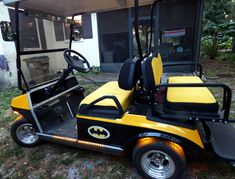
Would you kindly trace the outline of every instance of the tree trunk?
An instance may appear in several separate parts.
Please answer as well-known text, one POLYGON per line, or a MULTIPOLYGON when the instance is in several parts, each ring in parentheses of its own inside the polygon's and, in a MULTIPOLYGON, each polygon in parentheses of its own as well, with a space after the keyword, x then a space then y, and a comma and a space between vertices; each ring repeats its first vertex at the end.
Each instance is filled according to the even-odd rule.
POLYGON ((232 47, 232 52, 235 53, 235 38, 233 38, 232 47))
POLYGON ((217 57, 218 51, 218 43, 217 39, 214 39, 213 42, 212 46, 210 48, 209 53, 208 56, 209 54, 209 59, 215 59, 217 57))

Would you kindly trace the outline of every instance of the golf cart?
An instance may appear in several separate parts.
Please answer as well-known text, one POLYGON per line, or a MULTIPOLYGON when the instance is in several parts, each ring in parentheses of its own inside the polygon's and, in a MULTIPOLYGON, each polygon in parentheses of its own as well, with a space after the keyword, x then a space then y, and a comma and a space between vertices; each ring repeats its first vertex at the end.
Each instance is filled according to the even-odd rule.
MULTIPOLYGON (((65 1, 45 0, 38 1, 28 0, 21 1, 5 0, 5 4, 15 8, 15 24, 17 57, 18 85, 23 94, 13 99, 10 107, 19 114, 11 127, 11 135, 15 142, 26 147, 36 146, 41 141, 47 141, 114 154, 121 154, 128 153, 132 155, 133 162, 138 172, 145 178, 179 178, 184 174, 186 167, 186 156, 203 151, 211 151, 221 158, 231 163, 235 163, 235 146, 231 145, 235 138, 234 126, 230 123, 235 122, 229 118, 232 91, 225 84, 213 84, 203 83, 201 66, 197 63, 187 63, 163 64, 160 53, 152 53, 150 49, 148 54, 144 55, 141 48, 138 26, 138 6, 152 4, 152 11, 158 3, 150 0, 121 1, 105 0, 97 2, 91 1, 77 1, 69 0, 65 1), (73 74, 74 69, 82 74, 90 71, 90 64, 84 56, 72 49, 74 16, 80 13, 104 11, 135 6, 135 33, 138 49, 138 53, 135 58, 127 60, 122 67, 117 81, 108 82, 87 96, 84 95, 85 90, 73 74), (38 22, 44 17, 43 24, 50 24, 46 21, 53 20, 57 23, 70 24, 69 48, 34 50, 22 48, 22 44, 19 26, 19 18, 24 15, 36 18, 38 22), (34 62, 35 58, 48 59, 44 56, 39 58, 37 54, 46 54, 51 58, 64 58, 67 68, 57 75, 48 75, 54 79, 45 78, 43 83, 34 79, 29 82, 23 70, 22 57, 34 62), (191 65, 196 73, 188 76, 172 76, 164 79, 163 70, 165 66, 191 65), (209 88, 218 88, 223 90, 222 108, 209 88), (61 53, 52 57, 50 53, 61 53), (70 15, 73 19, 66 19, 70 15)), ((47 28, 47 33, 51 32, 50 28, 47 28)))

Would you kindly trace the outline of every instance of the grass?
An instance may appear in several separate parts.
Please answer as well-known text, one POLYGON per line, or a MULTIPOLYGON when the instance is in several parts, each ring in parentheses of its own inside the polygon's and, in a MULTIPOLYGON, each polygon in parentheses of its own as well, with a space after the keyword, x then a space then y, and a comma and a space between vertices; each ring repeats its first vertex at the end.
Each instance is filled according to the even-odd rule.
POLYGON ((12 87, 7 89, 6 90, 0 91, 0 122, 0 127, 3 127, 7 125, 14 119, 15 115, 12 114, 10 108, 9 104, 10 104, 12 98, 20 94, 20 92, 16 87, 12 87))
POLYGON ((86 82, 80 81, 80 85, 84 87, 85 90, 86 88, 85 95, 88 95, 96 89, 103 85, 105 83, 99 83, 95 82, 97 83, 90 82, 86 82))
MULTIPOLYGON (((7 178, 66 178, 114 178, 141 178, 137 173, 128 157, 121 157, 104 154, 98 152, 94 152, 51 143, 44 143, 34 148, 24 148, 17 145, 13 142, 9 134, 9 126, 15 117, 11 112, 9 105, 12 98, 20 94, 20 91, 15 88, 10 88, 0 92, 0 156, 0 178, 6 177, 7 178)), ((228 164, 220 161, 213 155, 205 153, 201 155, 203 158, 195 159, 187 158, 187 178, 197 178, 201 179, 212 178, 218 179, 222 178, 226 179, 235 178, 235 168, 228 164)), ((235 91, 235 76, 234 71, 235 67, 232 63, 206 60, 207 61, 203 61, 204 70, 207 74, 209 73, 218 78, 208 81, 225 83, 235 91), (223 78, 216 76, 219 74, 226 74, 223 78), (226 75, 233 75, 227 77, 226 75)), ((104 83, 93 83, 85 81, 80 81, 80 83, 86 90, 86 96, 104 83)), ((235 98, 233 98, 231 115, 235 120, 235 98)), ((89 77, 93 77, 100 74, 100 72, 92 72, 89 77)), ((219 98, 219 93, 216 89, 215 92, 219 98)))
POLYGON ((76 77, 81 78, 79 77, 83 78, 87 78, 96 77, 94 76, 98 75, 102 73, 100 68, 98 67, 92 67, 90 71, 87 73, 76 72, 75 75, 76 77))
POLYGON ((64 156, 63 153, 61 158, 58 162, 63 165, 68 166, 72 163, 78 158, 79 158, 79 154, 78 153, 74 153, 71 157, 71 155, 67 155, 66 152, 64 156))
MULTIPOLYGON (((202 59, 201 62, 203 66, 203 72, 207 77, 218 78, 223 77, 221 78, 228 77, 230 80, 229 76, 230 77, 235 74, 235 69, 234 71, 235 64, 233 63, 228 60, 224 61, 218 60, 202 59)), ((222 79, 225 80, 227 79, 222 79)))
POLYGON ((218 57, 216 58, 220 61, 230 63, 235 64, 235 53, 229 52, 225 52, 227 53, 220 53, 218 57))

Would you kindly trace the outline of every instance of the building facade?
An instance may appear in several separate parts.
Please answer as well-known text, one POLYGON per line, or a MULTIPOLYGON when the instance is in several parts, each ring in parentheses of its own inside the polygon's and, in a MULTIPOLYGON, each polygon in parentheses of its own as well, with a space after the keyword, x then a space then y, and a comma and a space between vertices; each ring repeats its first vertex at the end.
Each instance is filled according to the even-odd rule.
MULTIPOLYGON (((28 17, 20 13, 20 35, 21 51, 26 52, 34 50, 41 50, 61 48, 69 48, 69 38, 70 28, 68 24, 63 24, 37 18, 28 17)), ((1 26, 0 33, 0 88, 17 84, 16 52, 14 40, 13 38, 5 39, 7 23, 11 22, 14 30, 14 10, 7 8, 0 0, 0 22, 1 26)), ((35 81, 40 82, 56 73, 62 69, 68 67, 64 59, 62 51, 58 53, 48 53, 44 55, 25 55, 21 56, 21 67, 24 75, 29 84, 35 81)), ((79 17, 78 24, 77 24, 80 31, 79 38, 72 42, 72 48, 85 56, 90 61, 91 66, 100 67, 97 21, 97 17, 96 13, 93 13, 79 17)))
MULTIPOLYGON (((153 39, 151 46, 151 50, 153 53, 160 52, 164 62, 187 62, 198 61, 199 55, 200 36, 201 30, 202 8, 202 0, 175 0, 173 1, 165 1, 157 4, 154 10, 153 29, 152 33, 153 39)), ((137 54, 137 47, 134 32, 134 9, 132 8, 113 11, 97 13, 98 21, 99 42, 100 56, 100 64, 102 70, 111 72, 119 70, 121 65, 126 59, 131 58, 137 54)), ((151 6, 144 6, 139 8, 139 31, 141 44, 143 53, 147 54, 150 42, 151 6)), ((188 68, 180 68, 179 71, 181 71, 188 68)))
MULTIPOLYGON (((95 13, 90 14, 86 14, 77 18, 78 24, 75 30, 78 34, 78 38, 72 43, 72 48, 85 56, 92 66, 99 67, 105 72, 118 72, 121 66, 126 59, 133 58, 137 53, 137 48, 133 26, 134 22, 134 8, 95 13)), ((199 53, 202 12, 202 0, 175 0, 158 3, 154 11, 153 28, 151 50, 154 53, 160 52, 164 62, 193 62, 198 61, 199 53)), ((69 26, 58 24, 54 22, 52 23, 39 19, 22 17, 21 24, 26 31, 22 31, 21 42, 22 51, 33 50, 40 50, 54 48, 68 47, 69 39, 69 26)), ((0 68, 0 86, 12 84, 16 84, 16 56, 14 41, 5 41, 3 38, 3 32, 0 30, 0 55, 4 56, 9 69, 0 68)), ((139 32, 143 53, 147 53, 150 43, 150 19, 151 6, 144 6, 139 8, 139 32)), ((39 57, 39 59, 48 60, 48 74, 54 73, 58 70, 66 66, 62 53, 55 54, 49 54, 45 57, 39 57)), ((10 10, 0 1, 0 22, 14 22, 14 11, 10 10)), ((32 74, 29 68, 30 66, 28 61, 35 56, 25 56, 21 62, 23 71, 26 78, 32 78, 32 74)), ((190 70, 188 67, 169 69, 171 71, 176 71, 185 72, 190 70)))

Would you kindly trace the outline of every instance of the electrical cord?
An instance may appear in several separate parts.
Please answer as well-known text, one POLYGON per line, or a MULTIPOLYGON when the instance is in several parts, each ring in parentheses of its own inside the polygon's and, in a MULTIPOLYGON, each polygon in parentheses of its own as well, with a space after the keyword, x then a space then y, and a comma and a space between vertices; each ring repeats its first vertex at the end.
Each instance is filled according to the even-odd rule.
MULTIPOLYGON (((203 81, 210 80, 216 80, 220 78, 218 77, 210 77, 208 76, 204 73, 202 73, 202 77, 203 81)), ((200 75, 196 72, 193 73, 197 76, 198 76, 200 75)))
POLYGON ((208 79, 211 80, 216 80, 220 78, 218 77, 212 77, 206 76, 204 73, 202 76, 203 79, 208 80, 208 79))

